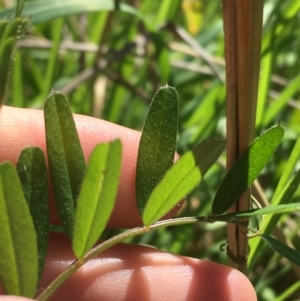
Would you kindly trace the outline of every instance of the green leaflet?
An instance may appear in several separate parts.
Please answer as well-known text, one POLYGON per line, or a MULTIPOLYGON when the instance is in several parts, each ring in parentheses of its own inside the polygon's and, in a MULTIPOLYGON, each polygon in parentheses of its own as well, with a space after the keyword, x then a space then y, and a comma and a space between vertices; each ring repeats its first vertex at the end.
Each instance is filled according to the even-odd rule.
POLYGON ((225 148, 225 142, 213 140, 205 140, 193 149, 185 154, 169 169, 164 177, 154 189, 149 198, 143 214, 143 221, 144 225, 148 226, 161 218, 168 212, 184 197, 199 184, 207 170, 213 165, 225 148))
POLYGON ((32 219, 30 215, 29 209, 23 194, 20 182, 16 171, 13 165, 9 162, 5 162, 0 165, 0 222, 1 226, 0 237, 0 247, 1 251, 0 262, 0 281, 6 293, 10 295, 18 295, 32 298, 35 296, 38 279, 38 256, 37 251, 36 236, 32 219))
POLYGON ((230 208, 255 180, 266 165, 282 140, 284 132, 281 126, 277 125, 268 130, 253 142, 237 160, 224 178, 214 198, 212 209, 213 214, 221 214, 230 208))
POLYGON ((173 164, 176 145, 177 130, 178 122, 178 97, 175 89, 166 85, 159 89, 152 102, 145 123, 139 146, 136 173, 136 195, 138 208, 141 215, 142 216, 147 201, 152 191, 159 181, 162 179, 166 172, 173 164))
MULTIPOLYGON (((212 216, 212 221, 235 221, 239 219, 251 218, 257 216, 271 214, 271 215, 275 214, 279 214, 291 212, 296 211, 300 211, 300 203, 293 203, 291 204, 286 204, 274 206, 265 207, 257 209, 247 210, 248 211, 235 212, 216 216, 212 216)), ((202 220, 201 216, 199 219, 202 220)), ((203 218, 206 219, 206 217, 203 218)))
POLYGON ((121 167, 122 152, 122 148, 120 140, 115 140, 114 142, 97 145, 91 155, 85 176, 82 185, 78 200, 76 212, 73 238, 72 242, 75 255, 80 259, 88 252, 100 237, 109 219, 114 206, 118 186, 121 167))
POLYGON ((300 252, 296 251, 296 250, 291 248, 277 240, 270 236, 263 234, 261 234, 260 237, 275 251, 289 260, 293 263, 299 266, 300 266, 300 252))
POLYGON ((60 219, 65 230, 69 238, 72 237, 74 221, 75 208, 75 204, 85 171, 85 162, 77 131, 75 125, 70 107, 65 96, 57 91, 52 91, 46 101, 44 110, 46 137, 47 151, 51 181, 55 200, 60 219))
POLYGON ((48 199, 48 182, 47 169, 43 151, 37 147, 29 147, 24 149, 23 149, 19 157, 18 162, 16 167, 26 201, 27 201, 33 221, 37 238, 37 243, 39 263, 39 280, 41 277, 44 266, 48 242, 49 224, 48 199))
MULTIPOLYGON (((279 182, 273 195, 270 203, 274 206, 274 205, 290 203, 292 201, 294 193, 295 193, 299 185, 300 181, 300 169, 295 173, 289 182, 287 182, 293 172, 298 161, 300 149, 300 138, 298 138, 291 154, 290 155, 283 172, 280 178, 279 182)), ((251 268, 255 261, 256 255, 261 249, 263 241, 259 240, 250 241, 251 248, 251 252, 249 256, 249 267, 251 268)), ((272 230, 278 222, 280 215, 272 215, 266 217, 265 222, 265 226, 263 230, 263 234, 270 234, 272 230)))

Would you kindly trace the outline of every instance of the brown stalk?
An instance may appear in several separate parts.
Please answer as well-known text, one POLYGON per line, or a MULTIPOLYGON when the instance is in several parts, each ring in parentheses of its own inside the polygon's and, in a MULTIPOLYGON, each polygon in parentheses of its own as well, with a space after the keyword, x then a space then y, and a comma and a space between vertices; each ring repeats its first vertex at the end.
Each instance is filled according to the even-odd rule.
MULTIPOLYGON (((226 77, 227 99, 227 171, 232 166, 235 161, 253 140, 255 123, 255 117, 258 87, 262 30, 263 0, 222 0, 224 25, 225 44, 226 77)), ((245 273, 247 269, 248 245, 247 237, 243 229, 238 226, 229 224, 227 230, 228 241, 227 250, 231 266, 245 273)), ((240 211, 249 209, 250 205, 250 189, 238 200, 238 202, 230 208, 228 212, 240 211)))

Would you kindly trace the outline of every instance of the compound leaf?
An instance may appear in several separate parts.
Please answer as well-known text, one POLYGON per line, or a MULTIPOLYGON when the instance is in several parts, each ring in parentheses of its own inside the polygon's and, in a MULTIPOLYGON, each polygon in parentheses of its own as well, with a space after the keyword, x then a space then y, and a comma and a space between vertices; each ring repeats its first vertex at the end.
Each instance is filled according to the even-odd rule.
POLYGON ((205 140, 193 149, 185 154, 169 169, 164 177, 153 190, 148 201, 143 214, 143 222, 147 227, 162 217, 169 211, 184 197, 199 184, 206 172, 217 159, 225 148, 225 142, 214 140, 205 140))

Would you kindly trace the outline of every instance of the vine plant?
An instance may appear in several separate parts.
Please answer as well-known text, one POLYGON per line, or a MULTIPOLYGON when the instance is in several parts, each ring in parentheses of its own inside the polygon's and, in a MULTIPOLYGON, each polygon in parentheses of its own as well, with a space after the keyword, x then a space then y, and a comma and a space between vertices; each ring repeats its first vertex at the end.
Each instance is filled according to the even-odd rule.
MULTIPOLYGON (((241 225, 248 228, 241 220, 265 214, 289 212, 300 209, 299 203, 264 208, 229 214, 223 214, 253 182, 267 163, 278 146, 283 136, 283 128, 279 125, 274 126, 253 142, 250 146, 236 162, 223 180, 213 200, 211 216, 177 218, 159 221, 162 217, 198 185, 208 169, 213 165, 224 149, 225 145, 224 141, 206 140, 185 154, 173 165, 176 141, 178 116, 178 97, 175 89, 167 85, 159 89, 152 102, 144 127, 139 147, 136 175, 136 186, 137 204, 144 226, 128 230, 94 246, 104 230, 112 211, 116 195, 121 167, 122 147, 120 140, 100 144, 95 147, 86 166, 71 110, 65 96, 58 92, 52 91, 46 101, 44 111, 48 163, 55 201, 63 229, 72 242, 73 251, 78 260, 73 263, 38 296, 36 300, 47 300, 55 290, 86 262, 104 250, 126 239, 161 227, 200 222, 212 222, 219 221, 241 225)), ((49 228, 47 169, 44 154, 40 148, 32 146, 21 151, 16 169, 9 161, 0 164, 0 218, 3 228, 0 233, 1 255, 0 260, 1 282, 7 294, 34 297, 44 264, 48 238, 49 228)), ((267 235, 261 235, 257 232, 260 237, 287 258, 300 265, 298 252, 267 235)), ((286 193, 291 193, 295 186, 291 185, 286 189, 286 193)))
MULTIPOLYGON (((225 142, 210 139, 203 141, 193 149, 187 152, 173 164, 176 147, 177 126, 179 117, 179 101, 175 88, 164 85, 154 97, 144 127, 139 146, 136 173, 136 199, 143 226, 125 231, 99 244, 96 243, 104 230, 112 212, 117 191, 121 169, 122 145, 120 139, 107 143, 101 143, 95 147, 86 165, 72 113, 66 97, 57 91, 51 91, 45 103, 44 112, 48 165, 56 205, 63 230, 71 241, 76 260, 39 295, 35 296, 44 265, 50 226, 49 219, 47 166, 44 153, 40 148, 31 146, 21 151, 16 168, 9 162, 1 162, 0 167, 0 281, 6 293, 34 298, 41 301, 47 300, 72 274, 93 257, 119 242, 131 237, 166 226, 203 222, 214 222, 218 221, 235 224, 244 227, 246 234, 248 226, 242 220, 267 214, 284 213, 300 209, 300 203, 253 209, 241 212, 225 213, 252 184, 266 165, 281 142, 284 132, 279 124, 269 129, 252 143, 237 160, 226 175, 216 192, 212 205, 212 215, 161 220, 169 211, 198 185, 210 167, 214 164, 225 148, 225 142)), ((17 14, 17 18, 1 23, 0 70, 7 73, 1 73, 1 80, 5 79, 6 88, 8 64, 7 53, 11 56, 17 32, 26 22, 17 14)), ((257 229, 249 229, 275 250, 296 264, 300 266, 300 254, 272 237, 262 233, 257 229)), ((299 172, 282 192, 281 198, 291 197, 299 183, 299 172)), ((4 99, 5 89, 0 99, 4 99)))

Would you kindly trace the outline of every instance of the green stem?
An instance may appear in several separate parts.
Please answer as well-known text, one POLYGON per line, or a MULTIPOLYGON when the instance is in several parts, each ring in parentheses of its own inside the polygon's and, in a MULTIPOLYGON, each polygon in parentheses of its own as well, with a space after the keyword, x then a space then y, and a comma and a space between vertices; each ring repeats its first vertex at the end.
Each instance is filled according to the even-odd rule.
POLYGON ((26 0, 19 0, 17 1, 16 12, 15 16, 16 18, 21 16, 24 5, 26 0))
MULTIPOLYGON (((80 260, 76 260, 65 270, 56 278, 49 285, 36 299, 38 301, 46 301, 66 280, 82 266, 87 262, 102 252, 116 244, 121 242, 128 238, 136 236, 162 227, 179 225, 196 223, 197 222, 217 222, 232 223, 244 227, 249 228, 246 224, 239 222, 239 218, 240 219, 244 218, 244 216, 235 216, 238 213, 234 213, 230 214, 226 214, 213 216, 185 217, 177 218, 161 221, 159 221, 148 227, 144 226, 128 230, 120 234, 116 235, 109 239, 103 242, 92 249, 80 260), (237 219, 231 219, 234 217, 237 219)), ((254 232, 258 232, 255 230, 250 228, 250 230, 254 232)), ((248 213, 252 210, 245 212, 248 213)), ((254 217, 250 215, 249 217, 254 217)))
MULTIPOLYGON (((122 241, 128 238, 142 234, 146 232, 151 231, 157 229, 161 227, 178 225, 189 224, 195 223, 199 221, 197 217, 185 217, 183 218, 177 218, 158 222, 154 224, 149 227, 140 227, 128 230, 109 239, 98 245, 92 249, 86 254, 82 260, 78 260, 74 261, 71 265, 49 284, 49 286, 37 297, 36 301, 44 301, 48 300, 53 293, 74 273, 82 266, 88 261, 96 256, 105 250, 122 241)), ((200 220, 206 222, 209 220, 200 220)))

